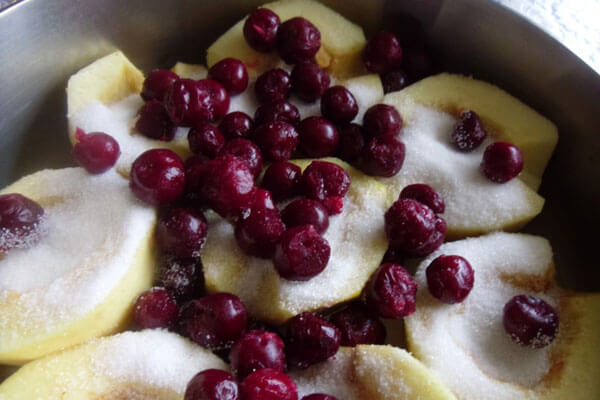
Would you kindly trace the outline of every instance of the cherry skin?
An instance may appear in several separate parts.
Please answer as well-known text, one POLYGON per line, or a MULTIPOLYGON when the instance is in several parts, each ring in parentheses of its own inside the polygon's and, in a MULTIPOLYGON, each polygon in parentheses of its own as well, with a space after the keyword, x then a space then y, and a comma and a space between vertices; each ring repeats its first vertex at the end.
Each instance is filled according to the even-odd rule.
POLYGON ((299 148, 307 157, 314 158, 319 158, 333 155, 337 149, 339 142, 339 133, 335 126, 325 118, 317 116, 305 118, 298 126, 299 140, 299 148))
POLYGON ((136 325, 142 329, 165 328, 172 328, 176 323, 178 315, 178 307, 175 298, 164 288, 158 287, 154 287, 139 296, 134 306, 133 316, 133 320, 136 325))
POLYGON ((329 225, 329 214, 327 208, 320 202, 316 200, 304 198, 300 198, 288 204, 282 211, 282 218, 286 226, 290 227, 308 225, 312 225, 319 234, 323 234, 327 229, 329 225))
POLYGON ((111 136, 102 132, 93 132, 86 135, 81 129, 77 128, 76 135, 77 142, 73 148, 73 155, 79 165, 86 169, 89 173, 96 174, 102 173, 114 166, 120 154, 120 148, 118 142, 111 136))
POLYGON ((254 126, 254 122, 250 116, 242 112, 237 111, 228 114, 222 119, 219 125, 219 129, 228 140, 231 140, 237 138, 245 138, 249 137, 253 130, 254 126))
POLYGON ((386 264, 382 264, 370 279, 366 287, 366 297, 367 305, 379 315, 384 318, 399 319, 407 316, 413 313, 416 308, 415 304, 416 300, 417 284, 410 274, 401 266, 397 264, 390 263, 386 264))
POLYGON ((238 297, 229 293, 215 293, 187 303, 180 310, 178 323, 180 332, 187 337, 199 344, 210 349, 222 349, 242 335, 246 328, 248 319, 246 308, 238 297))
POLYGON ((191 208, 173 208, 161 216, 158 222, 156 230, 157 241, 162 250, 167 253, 182 258, 199 257, 202 248, 206 240, 208 229, 208 224, 202 212, 191 208))
POLYGON ((178 304, 182 304, 186 301, 202 297, 205 292, 205 287, 204 276, 202 270, 202 265, 199 258, 186 258, 184 259, 169 257, 163 265, 160 271, 158 281, 159 285, 165 288, 176 300, 178 304))
POLYGON ((155 100, 161 101, 163 100, 168 89, 180 77, 175 73, 166 69, 157 69, 150 72, 144 81, 141 93, 141 97, 146 101, 155 100))
POLYGON ((389 72, 398 68, 401 66, 402 58, 402 48, 399 39, 391 33, 382 31, 373 36, 367 43, 363 55, 363 60, 368 70, 375 73, 382 74, 389 72))
POLYGON ((164 106, 160 101, 154 99, 145 103, 138 112, 139 117, 135 125, 136 130, 146 137, 157 140, 166 141, 171 141, 175 135, 176 127, 172 122, 164 106))
POLYGON ((328 241, 319 234, 312 225, 305 225, 288 228, 281 235, 276 245, 273 257, 273 262, 275 269, 281 277, 290 280, 301 281, 305 281, 310 279, 322 272, 326 267, 330 257, 331 250, 328 241))
POLYGON ((322 201, 329 197, 344 197, 348 191, 351 183, 349 174, 341 167, 333 163, 325 161, 314 161, 303 171, 302 181, 304 193, 309 198, 322 201))
POLYGON ((298 143, 299 137, 297 130, 291 125, 285 122, 278 121, 262 124, 254 131, 254 141, 260 148, 265 159, 269 161, 278 161, 290 159, 298 143))
POLYGON ((278 53, 285 62, 289 64, 297 64, 303 61, 309 61, 315 56, 321 45, 321 35, 319 30, 309 21, 301 17, 294 17, 281 24, 277 36, 276 45, 278 53))
POLYGON ((41 221, 45 213, 44 209, 36 202, 18 193, 0 195, 0 252, 5 252, 13 248, 18 248, 27 247, 37 242, 40 238, 38 234, 41 221))
POLYGON ((481 164, 481 168, 485 176, 491 181, 497 183, 505 183, 516 177, 523 170, 523 159, 521 151, 515 146, 506 142, 496 142, 489 145, 485 150, 481 164))
POLYGON ((404 199, 410 198, 416 200, 432 209, 435 213, 439 214, 445 212, 445 203, 441 195, 430 186, 425 184, 412 184, 403 188, 400 194, 399 198, 404 199))
POLYGON ((543 300, 532 296, 523 294, 514 297, 504 306, 503 324, 506 331, 515 342, 523 346, 529 346, 535 348, 541 348, 550 344, 555 338, 558 333, 559 323, 559 318, 555 308, 543 300))
POLYGON ((361 302, 355 301, 342 310, 337 312, 331 316, 330 321, 340 330, 341 336, 341 346, 350 346, 352 347, 361 344, 383 344, 386 336, 386 329, 384 325, 371 310, 370 310, 361 302))
POLYGON ((232 375, 225 371, 217 369, 208 369, 200 372, 193 377, 188 384, 185 391, 184 400, 239 400, 239 391, 238 384, 232 375))
POLYGON ((461 113, 459 120, 452 131, 451 138, 452 143, 458 150, 466 152, 472 151, 476 148, 483 142, 487 135, 487 133, 479 116, 473 111, 469 110, 461 113))
POLYGON ((132 165, 130 176, 130 187, 134 194, 141 200, 151 205, 163 205, 168 204, 178 199, 183 192, 185 185, 185 175, 183 162, 177 154, 170 150, 166 149, 152 149, 143 153, 136 159, 132 165))
POLYGON ((248 73, 246 67, 240 60, 233 58, 225 58, 212 66, 209 70, 208 77, 217 81, 225 88, 230 95, 240 94, 248 87, 248 73))
POLYGON ((205 156, 210 159, 214 159, 225 144, 225 137, 219 129, 210 123, 202 123, 192 128, 188 131, 188 137, 187 137, 190 149, 195 154, 200 154, 205 156))
POLYGON ((294 197, 300 193, 302 172, 300 167, 287 161, 275 161, 266 170, 261 183, 262 187, 270 191, 275 201, 282 201, 294 197))
POLYGON ((404 143, 394 136, 390 135, 385 135, 372 138, 361 150, 357 160, 357 164, 360 169, 367 174, 373 176, 391 177, 397 174, 402 167, 405 157, 406 150, 404 143))
POLYGON ((343 124, 351 122, 358 113, 358 104, 353 94, 343 86, 332 86, 323 93, 321 100, 321 114, 336 124, 343 124))
POLYGON ((257 371, 251 374, 244 379, 240 385, 241 397, 244 400, 298 400, 297 388, 293 380, 288 375, 281 371, 269 368, 265 368, 257 371))
POLYGON ((328 73, 322 69, 316 64, 310 61, 305 61, 294 66, 294 67, 291 73, 291 82, 292 92, 296 94, 300 99, 306 102, 311 103, 321 98, 321 97, 330 84, 330 78, 328 73))
POLYGON ((239 380, 243 380, 248 375, 260 369, 269 368, 281 371, 285 371, 286 367, 286 363, 283 340, 275 333, 259 330, 253 330, 246 333, 235 342, 230 350, 229 357, 232 369, 239 380))
POLYGON ((340 346, 341 336, 337 327, 329 322, 314 314, 309 312, 305 312, 292 318, 286 323, 284 340, 286 345, 286 353, 287 354, 289 366, 304 369, 312 365, 326 360, 330 357, 336 354, 340 346))
POLYGON ((249 170, 255 178, 259 176, 262 171, 263 161, 260 149, 252 142, 245 139, 238 138, 228 141, 219 152, 219 157, 228 154, 234 155, 245 162, 249 170))
POLYGON ((244 24, 243 31, 244 37, 249 46, 260 52, 270 52, 274 47, 276 42, 277 34, 280 24, 280 20, 277 14, 270 10, 265 8, 258 8, 249 15, 244 24))
POLYGON ((471 266, 467 260, 460 256, 454 255, 442 255, 433 260, 427 268, 426 271, 427 282, 429 291, 435 298, 447 304, 453 304, 462 302, 468 295, 473 288, 474 280, 474 272, 471 266))
POLYGON ((338 148, 337 156, 347 162, 353 162, 357 160, 366 144, 365 139, 365 135, 362 126, 354 123, 343 125, 339 130, 340 136, 340 141, 338 148))
POLYGON ((300 114, 296 106, 285 100, 277 100, 279 101, 269 102, 258 107, 255 113, 255 125, 259 126, 269 122, 281 121, 296 126, 300 121, 300 114))
POLYGON ((371 137, 390 136, 394 136, 399 133, 403 123, 402 118, 394 106, 383 104, 377 104, 368 108, 363 117, 363 126, 367 135, 371 137))
POLYGON ((284 70, 280 68, 275 68, 265 72, 256 79, 254 90, 256 96, 260 103, 267 103, 280 100, 284 100, 288 98, 291 90, 291 82, 290 75, 284 70))

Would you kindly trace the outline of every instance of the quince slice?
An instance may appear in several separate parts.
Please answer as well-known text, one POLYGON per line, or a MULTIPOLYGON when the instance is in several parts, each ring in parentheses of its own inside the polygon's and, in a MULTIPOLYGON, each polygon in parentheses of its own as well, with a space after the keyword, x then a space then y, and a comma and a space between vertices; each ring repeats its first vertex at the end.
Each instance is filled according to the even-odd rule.
POLYGON ((340 348, 337 354, 326 361, 312 366, 305 370, 290 372, 297 384, 299 392, 299 397, 314 393, 325 393, 346 400, 408 400, 417 399, 440 400, 454 400, 454 396, 444 385, 435 374, 430 371, 420 362, 406 351, 397 347, 376 345, 360 345, 354 348, 346 347, 340 348))
MULTIPOLYGON (((138 111, 144 103, 139 94, 142 88, 144 76, 121 52, 117 51, 99 59, 79 71, 69 79, 67 89, 69 132, 70 141, 74 145, 77 141, 75 134, 77 126, 87 132, 101 131, 114 137, 119 144, 121 153, 115 167, 125 177, 129 176, 131 165, 140 153, 153 148, 169 148, 184 158, 191 155, 187 140, 187 129, 178 128, 173 140, 168 142, 147 138, 135 130, 135 120, 138 111)), ((192 74, 202 73, 202 66, 190 66, 178 65, 177 70, 192 74)))
MULTIPOLYGON (((387 203, 387 194, 384 186, 345 163, 335 159, 325 159, 343 166, 351 178, 350 188, 344 200, 344 211, 339 215, 330 217, 328 230, 324 234, 331 248, 331 257, 325 270, 308 281, 302 282, 285 280, 278 275, 271 261, 246 255, 238 246, 233 233, 235 228, 226 220, 212 216, 207 241, 202 254, 206 286, 209 291, 234 293, 242 299, 252 315, 260 319, 274 323, 283 323, 289 318, 304 311, 318 310, 357 297, 370 276, 378 266, 387 248, 387 242, 384 232, 384 215, 387 203)), ((304 168, 310 164, 311 160, 297 160, 293 162, 304 168)))
POLYGON ((117 399, 153 400, 182 400, 188 382, 198 372, 211 368, 227 370, 227 365, 211 352, 173 333, 157 329, 134 332, 128 332, 95 340, 32 362, 24 366, 0 385, 0 400, 36 400, 117 399))
POLYGON ((553 281, 554 270, 550 244, 543 238, 526 234, 495 233, 481 237, 446 243, 419 265, 415 276, 419 286, 416 312, 405 319, 408 345, 413 354, 438 375, 459 399, 590 399, 600 397, 600 384, 597 379, 600 369, 600 295, 572 295, 557 287, 553 281), (524 347, 513 342, 504 330, 502 320, 504 304, 517 294, 528 294, 545 300, 557 309, 560 321, 558 336, 550 345, 540 349, 524 347), (461 304, 447 305, 437 300, 428 292, 425 271, 430 262, 441 254, 462 256, 468 260, 475 273, 474 288, 461 304))
POLYGON ((380 180, 389 187, 391 201, 396 200, 402 188, 412 183, 425 183, 431 186, 443 196, 446 206, 444 217, 448 225, 447 237, 452 238, 477 235, 497 230, 517 230, 541 212, 545 200, 520 179, 516 178, 504 184, 494 183, 487 179, 479 169, 485 147, 493 140, 488 138, 478 148, 471 152, 461 152, 455 149, 450 142, 451 133, 457 119, 451 114, 420 104, 404 90, 385 95, 384 102, 395 106, 406 121, 399 137, 406 144, 406 157, 401 170, 396 176, 380 180))
POLYGON ((152 285, 155 268, 155 256, 153 232, 156 217, 155 210, 137 201, 129 190, 127 181, 112 170, 100 175, 90 175, 80 167, 56 170, 44 170, 25 177, 5 189, 0 193, 20 193, 38 202, 45 210, 41 237, 37 243, 28 248, 10 250, 0 261, 0 363, 21 364, 94 337, 114 333, 127 325, 133 303, 139 294, 152 285))
MULTIPOLYGON (((317 63, 335 77, 344 78, 355 76, 365 72, 361 57, 366 41, 362 28, 348 20, 333 10, 314 0, 285 0, 261 5, 277 13, 282 22, 295 17, 305 17, 319 29, 321 34, 321 48, 316 56, 317 63)), ((255 77, 281 63, 276 52, 262 53, 253 50, 246 42, 242 32, 245 18, 236 24, 214 42, 207 50, 206 60, 209 67, 221 60, 228 57, 238 58, 246 64, 250 77, 255 77)))
MULTIPOLYGON (((444 73, 422 80, 398 92, 389 95, 389 99, 394 103, 403 103, 407 101, 431 107, 456 116, 466 110, 474 110, 480 117, 493 141, 507 141, 517 146, 522 151, 524 159, 524 169, 520 176, 521 180, 535 190, 539 187, 543 172, 556 146, 558 139, 558 131, 554 124, 533 109, 496 86, 486 82, 461 75, 444 73)), ((402 116, 410 123, 412 118, 411 107, 405 107, 402 116)))

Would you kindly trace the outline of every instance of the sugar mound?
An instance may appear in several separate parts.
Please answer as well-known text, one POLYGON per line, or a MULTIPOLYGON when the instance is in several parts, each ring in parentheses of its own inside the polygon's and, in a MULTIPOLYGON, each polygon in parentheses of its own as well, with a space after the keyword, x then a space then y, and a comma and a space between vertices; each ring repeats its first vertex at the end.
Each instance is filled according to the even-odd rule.
POLYGON ((552 282, 553 271, 552 251, 548 242, 543 238, 525 234, 493 233, 486 236, 447 243, 442 246, 420 264, 416 274, 419 290, 417 296, 417 311, 406 319, 410 348, 424 363, 440 375, 442 379, 460 398, 503 399, 523 398, 528 388, 535 388, 551 369, 551 356, 555 343, 542 349, 532 349, 515 344, 505 332, 502 323, 503 306, 516 294, 528 294, 540 297, 557 308, 560 294, 552 282), (474 271, 475 280, 473 290, 462 303, 454 305, 443 304, 432 297, 427 288, 425 272, 431 261, 441 254, 462 256, 468 260, 474 271))

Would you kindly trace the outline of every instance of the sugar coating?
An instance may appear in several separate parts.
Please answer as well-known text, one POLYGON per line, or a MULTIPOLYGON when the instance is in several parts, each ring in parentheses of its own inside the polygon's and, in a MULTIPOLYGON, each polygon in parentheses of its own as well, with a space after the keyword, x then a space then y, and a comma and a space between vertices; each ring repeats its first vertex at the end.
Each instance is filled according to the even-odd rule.
POLYGON ((354 377, 354 348, 340 348, 338 352, 332 357, 326 361, 316 364, 304 370, 294 370, 289 373, 298 387, 298 398, 315 393, 322 393, 330 395, 342 400, 358 400, 362 399, 361 390, 354 377))
POLYGON ((529 294, 541 298, 557 308, 559 293, 551 283, 553 271, 552 251, 547 240, 532 235, 503 233, 493 233, 482 237, 446 243, 420 264, 415 276, 419 286, 417 297, 417 311, 406 319, 410 348, 426 365, 436 372, 447 385, 462 399, 504 399, 529 398, 532 394, 528 389, 534 389, 547 374, 551 366, 550 357, 557 340, 549 346, 541 349, 523 347, 513 342, 505 332, 502 324, 503 306, 516 294, 529 294), (433 298, 427 288, 425 272, 431 261, 441 254, 462 256, 468 260, 474 271, 474 287, 466 299, 460 304, 446 305, 433 298))
POLYGON ((138 332, 127 332, 105 339, 101 339, 100 343, 91 360, 91 369, 97 374, 108 378, 117 383, 139 383, 154 387, 169 388, 182 395, 188 383, 195 374, 203 370, 212 368, 228 370, 227 365, 220 359, 209 351, 176 334, 163 330, 155 329, 138 332))
MULTIPOLYGON (((132 94, 120 101, 109 105, 105 105, 98 101, 90 103, 74 114, 69 116, 71 126, 79 127, 87 133, 100 131, 112 136, 119 144, 121 154, 117 160, 115 168, 120 171, 129 173, 132 164, 141 153, 152 148, 165 148, 165 142, 148 138, 136 131, 135 124, 138 110, 143 106, 144 102, 139 94, 132 94)), ((187 134, 190 128, 177 128, 173 142, 181 143, 182 146, 187 147, 187 134)))
POLYGON ((0 261, 0 304, 18 297, 17 303, 24 313, 18 321, 0 317, 0 329, 10 328, 12 332, 23 332, 50 329, 53 325, 85 315, 97 306, 121 280, 127 271, 141 242, 147 235, 153 225, 154 211, 135 199, 128 187, 128 182, 113 170, 100 175, 91 175, 80 168, 69 168, 58 170, 45 170, 26 178, 34 185, 37 196, 31 196, 45 208, 46 233, 38 243, 28 249, 16 249, 7 253, 0 261))
POLYGON ((453 147, 450 139, 453 128, 457 121, 452 115, 425 106, 414 104, 410 122, 403 128, 399 136, 406 146, 406 157, 401 170, 396 176, 383 180, 389 187, 391 192, 397 196, 404 186, 415 183, 425 183, 431 186, 443 196, 446 206, 444 217, 450 230, 462 233, 471 231, 486 232, 503 229, 515 222, 525 220, 541 211, 542 199, 519 179, 515 179, 503 184, 494 183, 488 180, 479 169, 484 150, 494 140, 489 137, 473 152, 460 152, 453 147))
POLYGON ((309 280, 304 282, 287 280, 280 277, 275 270, 271 260, 252 257, 244 254, 237 244, 234 235, 234 227, 227 221, 214 216, 210 216, 208 237, 202 257, 207 285, 210 290, 228 291, 238 295, 254 315, 270 320, 282 320, 282 315, 274 315, 275 310, 285 313, 287 318, 304 311, 330 306, 358 295, 370 275, 378 265, 387 245, 384 233, 384 215, 387 204, 384 191, 371 187, 364 180, 352 182, 348 193, 344 199, 344 209, 342 214, 330 217, 329 226, 324 235, 331 248, 330 260, 323 272, 309 280))

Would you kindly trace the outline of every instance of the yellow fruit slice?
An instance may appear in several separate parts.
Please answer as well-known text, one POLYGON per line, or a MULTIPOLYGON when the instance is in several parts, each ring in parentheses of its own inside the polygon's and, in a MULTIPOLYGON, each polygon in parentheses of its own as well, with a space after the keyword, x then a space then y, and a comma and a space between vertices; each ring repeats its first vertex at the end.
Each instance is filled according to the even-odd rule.
POLYGON ((597 356, 600 350, 600 295, 572 296, 555 286, 552 250, 544 238, 523 234, 495 233, 486 236, 447 243, 420 264, 415 276, 419 285, 416 312, 405 319, 408 344, 413 354, 438 375, 459 399, 584 399, 597 398, 600 394, 600 386, 596 378, 600 370, 600 361, 597 356), (505 332, 502 322, 504 304, 517 294, 528 294, 545 300, 556 308, 560 321, 558 337, 548 346, 540 349, 524 347, 513 342, 505 332), (451 305, 440 302, 429 293, 425 276, 426 266, 440 254, 460 255, 468 260, 474 271, 475 282, 472 290, 462 303, 451 305))
MULTIPOLYGON (((279 277, 271 261, 248 256, 238 247, 233 232, 233 227, 228 221, 214 217, 211 221, 207 241, 202 254, 202 258, 207 289, 213 292, 232 292, 241 298, 253 316, 274 323, 281 323, 300 312, 324 308, 357 297, 373 271, 378 267, 387 247, 387 241, 384 234, 383 217, 387 203, 385 187, 339 160, 327 159, 340 165, 350 174, 351 182, 349 191, 344 199, 344 210, 342 214, 330 217, 328 230, 323 234, 331 247, 331 257, 325 270, 315 277, 305 282, 289 281, 279 277)), ((310 164, 311 160, 293 161, 304 168, 310 164)))
POLYGON ((0 261, 0 363, 20 364, 98 336, 114 333, 127 325, 133 304, 138 295, 152 285, 155 269, 155 255, 153 233, 155 210, 142 204, 133 197, 124 178, 112 171, 93 177, 79 167, 59 170, 45 170, 25 177, 3 190, 2 193, 20 193, 38 202, 45 210, 45 220, 40 240, 30 248, 10 250, 0 261))
MULTIPOLYGON (((137 156, 147 150, 154 148, 169 148, 184 158, 190 155, 186 129, 178 129, 173 140, 168 142, 147 138, 135 130, 135 123, 137 112, 143 104, 140 94, 145 76, 120 52, 115 52, 97 60, 78 72, 69 79, 67 90, 69 129, 69 137, 73 146, 77 141, 75 133, 77 127, 89 132, 101 131, 114 137, 120 145, 121 154, 114 168, 125 177, 129 176, 131 165, 137 156)), ((178 70, 188 73, 200 73, 202 67, 188 67, 179 64, 178 70)))
POLYGON ((314 393, 325 393, 346 400, 367 400, 371 399, 386 400, 410 400, 414 399, 451 400, 455 399, 454 395, 443 385, 439 379, 420 362, 403 349, 391 346, 369 345, 360 345, 354 348, 341 347, 336 355, 326 361, 312 366, 305 370, 290 372, 298 386, 299 397, 314 393))
POLYGON ((478 235, 498 230, 517 230, 541 212, 545 200, 517 177, 502 185, 492 182, 484 176, 480 169, 480 165, 486 145, 493 140, 487 139, 475 151, 463 152, 456 150, 450 142, 450 136, 457 119, 449 114, 415 102, 401 91, 385 95, 384 103, 394 105, 407 121, 399 135, 406 147, 406 155, 402 168, 396 176, 380 180, 388 186, 392 202, 396 200, 402 189, 409 184, 424 183, 431 186, 443 196, 446 206, 445 211, 442 215, 447 222, 447 235, 449 239, 478 235))
MULTIPOLYGON (((359 75, 365 71, 361 58, 363 49, 366 43, 365 37, 361 27, 349 21, 339 14, 331 9, 314 0, 285 0, 262 5, 278 14, 282 22, 295 17, 304 17, 314 24, 321 32, 321 48, 316 57, 317 63, 335 77, 344 78, 359 75)), ((246 42, 243 35, 243 29, 244 19, 236 24, 212 44, 207 50, 207 65, 210 67, 224 58, 231 57, 240 59, 248 66, 250 76, 254 77, 282 62, 275 52, 266 54, 255 51, 246 42)))
POLYGON ((95 340, 32 362, 26 365, 0 385, 0 400, 34 400, 38 399, 55 400, 103 399, 178 400, 182 399, 188 382, 197 373, 205 369, 213 368, 227 370, 227 365, 211 352, 173 333, 161 330, 148 330, 137 332, 128 332, 95 340))
POLYGON ((205 66, 196 64, 190 64, 178 62, 170 69, 180 77, 188 79, 198 80, 206 78, 208 71, 205 66))
MULTIPOLYGON (((398 92, 388 95, 389 101, 394 103, 413 102, 435 108, 457 116, 463 111, 472 110, 478 113, 494 141, 506 141, 514 144, 522 151, 524 159, 524 170, 519 177, 536 191, 539 186, 543 172, 557 144, 558 134, 556 126, 546 118, 519 100, 492 84, 465 76, 443 73, 420 81, 398 92)), ((411 117, 410 108, 405 108, 402 115, 410 124, 411 117)))

